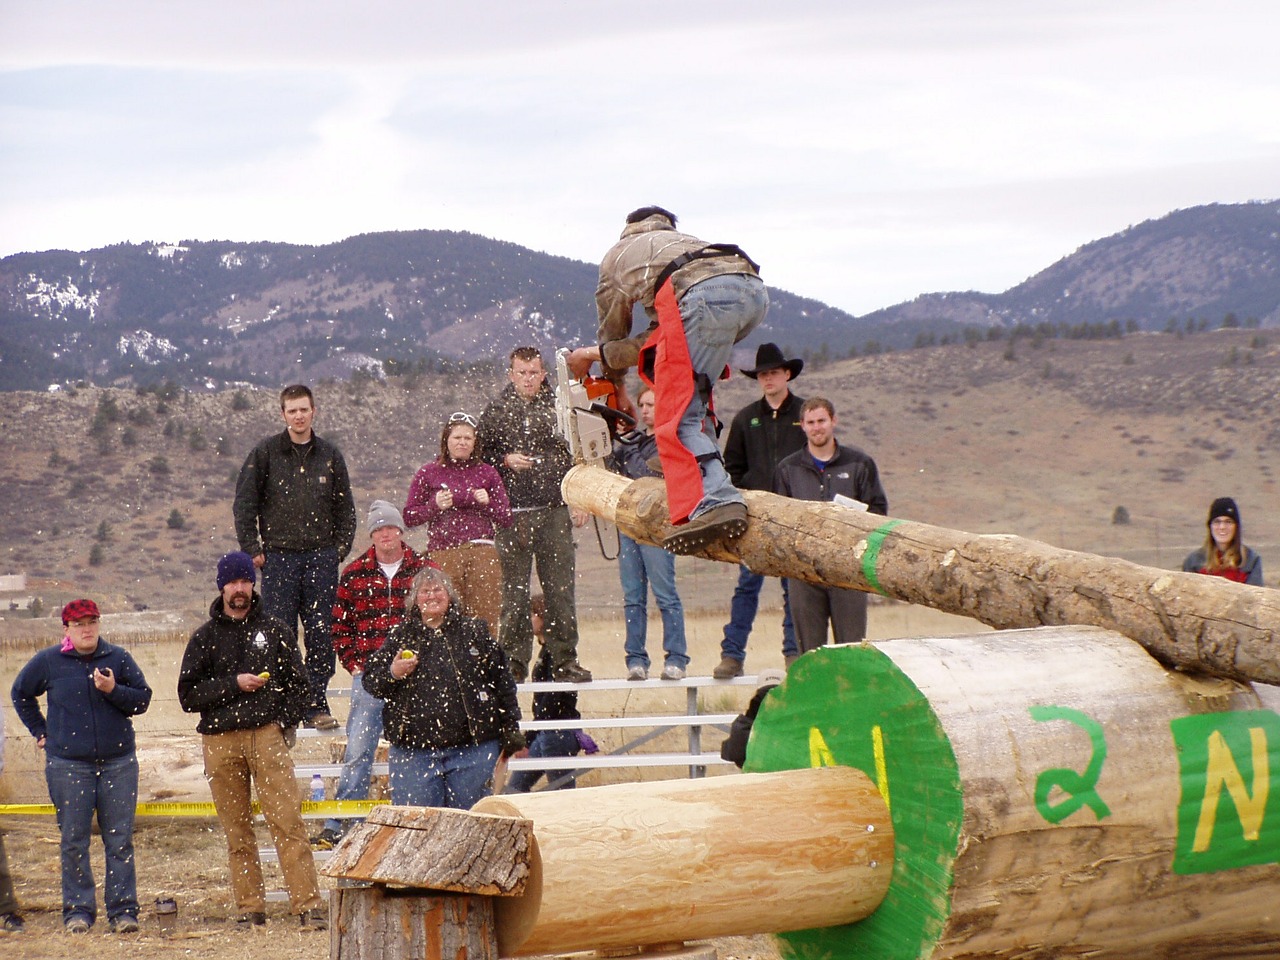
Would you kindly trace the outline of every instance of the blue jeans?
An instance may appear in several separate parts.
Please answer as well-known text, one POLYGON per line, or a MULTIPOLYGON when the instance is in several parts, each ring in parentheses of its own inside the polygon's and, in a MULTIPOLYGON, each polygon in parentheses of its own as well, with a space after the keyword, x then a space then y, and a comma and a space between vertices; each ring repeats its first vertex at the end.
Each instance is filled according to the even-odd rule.
MULTIPOLYGON (((336 800, 367 800, 371 779, 371 770, 383 728, 383 700, 364 691, 361 672, 352 675, 350 706, 346 725, 347 743, 343 760, 343 766, 335 796, 336 800)), ((325 821, 325 828, 337 831, 343 830, 343 824, 337 818, 325 821)))
MULTIPOLYGON (((752 571, 744 565, 740 565, 738 582, 731 602, 731 618, 725 626, 721 647, 722 656, 741 661, 745 660, 747 641, 757 613, 760 593, 765 577, 752 571)), ((782 578, 783 606, 783 633, 782 652, 784 656, 796 656, 799 652, 791 612, 788 578, 782 578)))
MULTIPOLYGON (((528 756, 532 758, 565 757, 575 756, 580 747, 574 730, 540 730, 530 744, 528 756)), ((567 789, 576 787, 575 771, 571 770, 517 770, 510 773, 503 793, 529 792, 545 772, 549 784, 558 781, 555 786, 547 789, 567 789)))
POLYGON ((396 805, 447 807, 466 810, 490 793, 490 783, 500 750, 499 740, 492 740, 473 745, 438 749, 404 747, 392 744, 389 751, 389 778, 392 803, 396 805))
POLYGON ((52 755, 46 757, 46 778, 60 834, 63 922, 74 916, 84 917, 91 925, 96 918, 95 885, 90 862, 90 844, 94 815, 96 811, 105 854, 104 904, 109 921, 124 916, 137 918, 139 911, 136 889, 136 873, 132 838, 138 791, 138 767, 136 754, 100 762, 63 759, 52 755))
POLYGON ((331 636, 332 613, 339 576, 337 549, 330 547, 318 550, 302 552, 267 552, 262 570, 262 598, 265 612, 294 629, 301 616, 304 634, 305 665, 309 683, 311 701, 307 710, 308 716, 330 712, 326 694, 328 684, 336 669, 336 659, 331 636))
MULTIPOLYGON (((714 385, 729 362, 734 344, 748 335, 766 316, 769 300, 765 285, 756 277, 740 273, 710 277, 690 287, 680 299, 679 306, 694 375, 705 374, 714 385)), ((713 428, 707 417, 707 406, 696 390, 677 427, 677 435, 682 445, 700 460, 703 477, 703 497, 691 513, 691 519, 724 504, 745 502, 725 470, 713 428)))
POLYGON ((619 532, 618 568, 623 592, 626 630, 625 653, 627 667, 639 665, 649 669, 650 661, 646 648, 647 621, 647 592, 651 587, 662 617, 665 664, 684 668, 688 665, 683 606, 675 587, 675 556, 659 547, 639 543, 619 532))

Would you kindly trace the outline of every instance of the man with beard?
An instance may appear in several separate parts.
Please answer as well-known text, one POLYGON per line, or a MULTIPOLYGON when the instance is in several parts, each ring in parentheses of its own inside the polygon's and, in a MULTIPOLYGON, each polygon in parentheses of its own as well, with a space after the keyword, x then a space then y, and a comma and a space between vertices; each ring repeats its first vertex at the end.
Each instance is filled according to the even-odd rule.
POLYGON ((327 911, 320 895, 310 844, 302 817, 290 748, 296 727, 308 705, 308 684, 293 629, 266 615, 254 588, 257 568, 249 554, 237 551, 224 555, 218 563, 217 584, 220 594, 210 606, 211 619, 194 632, 186 648, 178 681, 179 702, 186 712, 199 712, 205 773, 227 841, 231 878, 242 929, 266 923, 265 889, 254 830, 250 791, 252 782, 278 854, 293 913, 299 915, 303 930, 327 930, 327 911))

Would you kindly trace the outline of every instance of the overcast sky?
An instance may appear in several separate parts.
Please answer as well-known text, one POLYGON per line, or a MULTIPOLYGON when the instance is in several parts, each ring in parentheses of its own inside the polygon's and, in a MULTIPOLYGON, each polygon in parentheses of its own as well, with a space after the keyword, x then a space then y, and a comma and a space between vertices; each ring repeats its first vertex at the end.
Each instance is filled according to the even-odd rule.
POLYGON ((657 202, 679 213, 682 227, 706 240, 738 242, 760 263, 767 283, 860 314, 935 290, 1003 291, 1092 240, 1181 207, 1280 198, 1280 4, 1273 0, 991 0, 684 3, 540 0, 464 3, 308 0, 200 3, 177 0, 0 0, 0 255, 56 248, 80 250, 120 242, 228 239, 326 243, 369 231, 432 228, 466 230, 581 260, 599 261, 631 208, 657 202))

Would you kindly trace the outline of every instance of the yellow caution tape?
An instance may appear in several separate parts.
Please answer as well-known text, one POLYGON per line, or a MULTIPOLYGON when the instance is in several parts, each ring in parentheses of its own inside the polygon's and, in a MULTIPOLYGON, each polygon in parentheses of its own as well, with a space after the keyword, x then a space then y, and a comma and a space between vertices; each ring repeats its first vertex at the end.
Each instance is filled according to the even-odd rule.
MULTIPOLYGON (((205 817, 216 817, 216 806, 211 802, 152 802, 136 804, 136 816, 205 817)), ((331 815, 335 817, 347 817, 367 815, 373 807, 390 803, 385 800, 347 801, 307 801, 300 804, 302 814, 331 815)), ((55 809, 52 804, 0 804, 0 815, 55 815, 55 809)), ((254 815, 261 815, 259 804, 255 801, 252 805, 254 815)))

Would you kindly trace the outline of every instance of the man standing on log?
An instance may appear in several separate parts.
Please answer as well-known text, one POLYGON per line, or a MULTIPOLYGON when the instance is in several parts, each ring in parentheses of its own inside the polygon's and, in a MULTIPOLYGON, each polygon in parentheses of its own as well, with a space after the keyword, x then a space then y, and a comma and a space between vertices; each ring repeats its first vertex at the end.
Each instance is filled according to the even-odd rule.
POLYGON ((621 407, 632 409, 622 382, 627 368, 638 365, 642 380, 655 388, 658 451, 667 486, 670 518, 676 529, 662 543, 672 553, 691 553, 716 540, 741 536, 747 526, 745 502, 729 478, 717 442, 714 421, 709 415, 713 382, 724 373, 734 344, 748 335, 765 317, 769 299, 756 263, 734 244, 709 244, 676 230, 676 215, 658 206, 648 206, 629 213, 620 239, 603 257, 596 296, 599 345, 574 350, 568 360, 571 372, 581 380, 597 360, 618 389, 621 407), (637 335, 632 337, 632 309, 641 302, 651 322, 637 335))
MULTIPOLYGON (((775 471, 783 458, 805 447, 806 437, 800 425, 800 409, 805 399, 790 392, 788 384, 803 370, 803 359, 786 359, 775 343, 764 343, 757 350, 755 367, 740 371, 760 384, 762 394, 761 399, 744 407, 732 419, 724 452, 725 465, 732 482, 740 488, 772 491, 775 471)), ((747 643, 756 615, 764 577, 742 564, 732 600, 730 621, 723 627, 722 660, 712 671, 715 679, 729 679, 743 674, 747 643)), ((782 578, 783 628, 782 652, 787 666, 799 655, 791 613, 787 578, 782 578)))
POLYGON ((340 450, 313 432, 312 425, 316 409, 310 388, 297 384, 286 387, 280 394, 281 413, 287 429, 261 441, 247 457, 238 478, 233 509, 237 540, 262 574, 262 600, 268 614, 295 630, 301 616, 310 694, 305 724, 320 730, 337 730, 338 724, 327 703, 327 685, 336 670, 330 623, 341 561, 352 548, 357 522, 347 468, 340 450))
POLYGON ((577 661, 578 631, 576 613, 573 526, 583 526, 588 515, 566 507, 559 485, 573 464, 568 448, 558 434, 554 402, 540 353, 535 346, 516 347, 510 355, 509 384, 485 409, 479 421, 477 440, 482 459, 497 469, 509 497, 513 523, 509 528, 497 531, 495 539, 502 571, 502 608, 499 639, 517 683, 525 681, 534 649, 530 613, 530 574, 535 563, 546 604, 546 646, 552 657, 554 681, 589 682, 593 675, 577 661))
POLYGON ((254 789, 275 845, 293 913, 299 915, 303 930, 327 930, 327 911, 319 890, 313 856, 302 816, 294 766, 289 752, 308 701, 308 681, 297 647, 296 629, 267 615, 254 589, 257 568, 249 554, 237 551, 222 556, 217 567, 218 596, 210 607, 210 619, 193 633, 184 652, 178 683, 178 699, 185 712, 199 712, 205 775, 209 783, 218 819, 226 837, 232 886, 240 916, 236 926, 246 930, 266 924, 265 888, 253 822, 251 785, 254 789))
MULTIPOLYGON (((887 515, 887 501, 874 460, 860 449, 839 445, 835 439, 836 417, 833 405, 825 398, 814 396, 801 405, 801 425, 807 440, 805 448, 784 458, 776 470, 774 492, 788 497, 818 501, 832 501, 840 495, 858 501, 872 514, 887 515)), ((800 653, 807 653, 827 643, 829 622, 837 644, 860 642, 866 635, 866 594, 858 590, 827 587, 788 577, 791 606, 800 653)))

